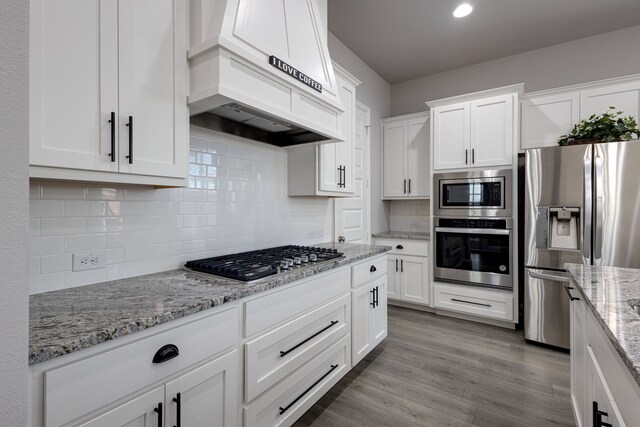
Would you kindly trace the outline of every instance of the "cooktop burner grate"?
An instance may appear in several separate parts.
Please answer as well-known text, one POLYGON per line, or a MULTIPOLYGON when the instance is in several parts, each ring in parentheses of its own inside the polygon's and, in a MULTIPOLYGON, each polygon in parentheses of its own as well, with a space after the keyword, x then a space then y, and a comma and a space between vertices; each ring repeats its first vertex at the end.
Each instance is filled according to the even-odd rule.
POLYGON ((197 271, 248 282, 303 266, 329 260, 343 256, 337 249, 290 245, 266 249, 189 261, 184 266, 197 271))

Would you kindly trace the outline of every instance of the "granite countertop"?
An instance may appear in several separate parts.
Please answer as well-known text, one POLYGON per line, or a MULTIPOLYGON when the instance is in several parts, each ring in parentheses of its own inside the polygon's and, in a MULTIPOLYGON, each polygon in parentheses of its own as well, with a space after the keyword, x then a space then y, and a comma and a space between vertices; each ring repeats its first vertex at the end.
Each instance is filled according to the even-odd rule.
POLYGON ((391 248, 384 246, 327 243, 316 246, 336 248, 346 256, 261 279, 248 283, 192 271, 185 268, 34 295, 29 298, 29 365, 35 364, 89 347, 217 306, 262 292, 317 274, 384 253, 391 248))
POLYGON ((640 387, 640 315, 633 310, 630 305, 640 303, 640 269, 608 267, 598 267, 576 264, 565 264, 566 269, 585 301, 587 306, 592 312, 637 383, 640 387))
POLYGON ((430 232, 416 232, 394 231, 387 231, 389 232, 384 232, 373 234, 372 235, 373 238, 385 238, 396 239, 417 240, 430 241, 430 232))

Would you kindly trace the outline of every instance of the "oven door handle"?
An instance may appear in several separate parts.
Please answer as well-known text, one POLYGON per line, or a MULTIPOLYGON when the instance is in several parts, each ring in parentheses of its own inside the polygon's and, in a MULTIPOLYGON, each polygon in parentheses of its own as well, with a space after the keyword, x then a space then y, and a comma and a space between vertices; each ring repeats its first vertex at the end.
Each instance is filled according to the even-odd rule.
POLYGON ((513 230, 507 229, 493 229, 471 228, 460 228, 440 227, 436 227, 435 230, 437 232, 460 233, 461 234, 477 234, 500 235, 510 235, 513 230))

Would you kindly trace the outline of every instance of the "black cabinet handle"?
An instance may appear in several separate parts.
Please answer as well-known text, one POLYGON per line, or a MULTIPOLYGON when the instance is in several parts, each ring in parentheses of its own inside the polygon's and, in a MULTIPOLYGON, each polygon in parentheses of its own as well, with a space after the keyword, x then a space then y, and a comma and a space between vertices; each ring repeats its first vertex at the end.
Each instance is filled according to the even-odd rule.
POLYGON ((395 261, 396 267, 395 269, 397 273, 398 271, 398 259, 396 259, 395 261))
POLYGON ((162 427, 163 425, 163 404, 164 403, 160 402, 154 410, 158 415, 157 418, 158 422, 157 425, 158 427, 162 427))
POLYGON ((342 170, 343 174, 342 183, 342 187, 345 188, 346 188, 346 166, 343 165, 342 170))
POLYGON ((128 127, 129 141, 129 155, 125 157, 128 159, 128 164, 133 164, 133 117, 129 115, 128 119, 128 123, 125 125, 128 127))
POLYGON ((575 289, 572 287, 565 286, 565 290, 567 294, 569 297, 570 301, 579 300, 581 299, 577 297, 575 297, 571 294, 571 290, 575 289))
POLYGON ((403 246, 404 245, 398 245, 397 244, 396 249, 400 250, 404 249, 403 246))
POLYGON ((608 417, 608 413, 600 410, 598 408, 598 403, 595 401, 593 401, 592 410, 593 426, 596 427, 612 427, 612 424, 610 423, 603 422, 602 419, 603 416, 608 417))
POLYGON ((404 185, 403 194, 406 194, 407 192, 407 181, 408 180, 404 179, 404 185))
POLYGON ((173 344, 168 344, 161 347, 155 354, 153 358, 153 363, 162 363, 172 359, 179 355, 179 350, 177 346, 173 344))
POLYGON ((404 270, 403 263, 403 259, 400 260, 401 266, 401 270, 399 271, 403 272, 404 270))
POLYGON ((375 288, 375 307, 379 306, 379 288, 377 285, 375 288))
POLYGON ((408 193, 411 194, 411 179, 408 179, 408 193))
POLYGON ((377 269, 373 264, 370 268, 370 272, 372 272, 372 273, 377 271, 377 269))
POLYGON ((468 149, 465 149, 465 164, 468 164, 468 149))
POLYGON ((318 384, 334 371, 339 365, 337 364, 335 365, 331 365, 331 369, 326 373, 319 379, 308 388, 294 400, 284 408, 282 407, 279 408, 279 414, 281 415, 283 414, 305 395, 310 391, 318 384))
POLYGON ((371 300, 370 305, 373 309, 374 308, 376 307, 376 303, 375 288, 374 288, 370 290, 371 296, 372 297, 371 300))
POLYGON ((475 164, 475 149, 472 149, 472 164, 475 164))
POLYGON ((181 427, 181 393, 177 393, 175 398, 174 396, 173 401, 174 402, 175 402, 177 406, 176 407, 176 425, 173 427, 181 427))
POLYGON ((115 141, 115 124, 116 126, 115 112, 111 112, 109 121, 111 134, 110 136, 111 140, 110 139, 111 147, 111 153, 109 153, 110 158, 112 163, 116 161, 115 153, 116 152, 115 141))
POLYGON ((337 169, 338 171, 338 184, 337 184, 340 189, 342 186, 342 167, 340 166, 339 165, 337 169))
POLYGON ((474 302, 463 300, 452 298, 451 301, 469 304, 480 306, 489 307, 493 307, 489 304, 486 304, 474 302))
POLYGON ((288 350, 284 351, 280 351, 280 357, 283 357, 301 346, 330 328, 339 323, 339 321, 335 320, 336 321, 331 321, 330 324, 306 339, 288 350))

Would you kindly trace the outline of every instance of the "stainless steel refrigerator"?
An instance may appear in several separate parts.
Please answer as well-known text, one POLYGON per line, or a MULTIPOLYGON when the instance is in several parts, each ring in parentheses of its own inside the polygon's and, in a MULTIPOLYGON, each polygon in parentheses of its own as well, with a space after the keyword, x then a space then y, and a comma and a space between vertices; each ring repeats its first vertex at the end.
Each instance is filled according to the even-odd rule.
POLYGON ((525 339, 569 349, 569 300, 564 288, 570 282, 563 265, 567 262, 609 266, 640 268, 640 141, 626 142, 546 148, 527 150, 525 165, 525 227, 524 244, 525 255, 524 302, 525 310, 524 323, 525 339))

